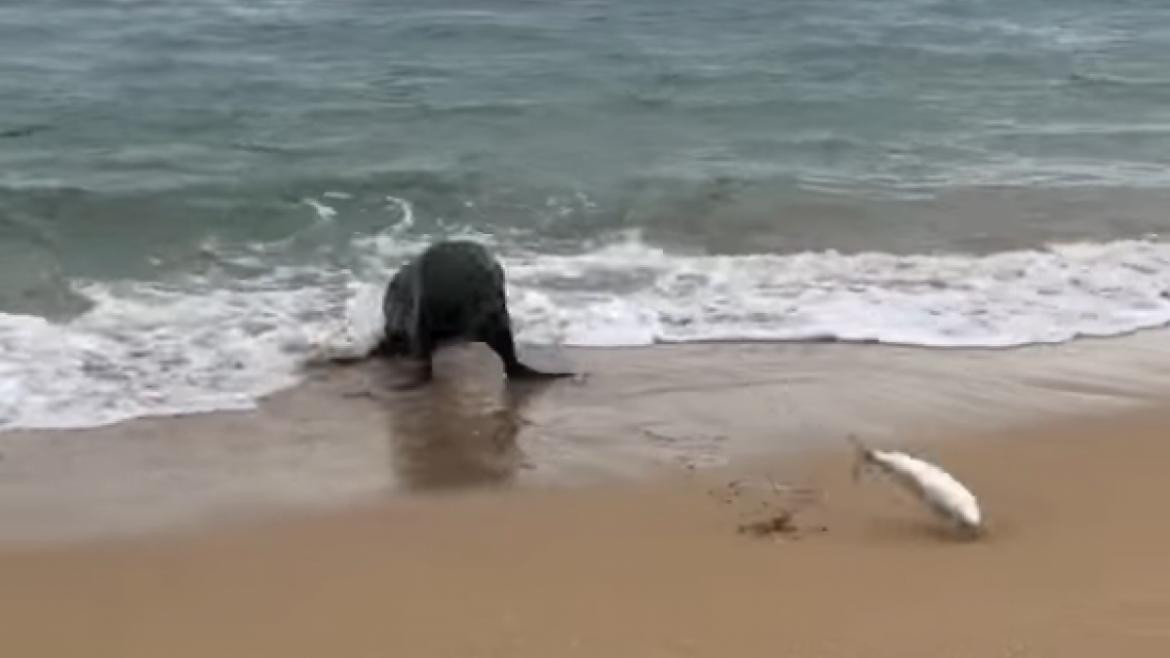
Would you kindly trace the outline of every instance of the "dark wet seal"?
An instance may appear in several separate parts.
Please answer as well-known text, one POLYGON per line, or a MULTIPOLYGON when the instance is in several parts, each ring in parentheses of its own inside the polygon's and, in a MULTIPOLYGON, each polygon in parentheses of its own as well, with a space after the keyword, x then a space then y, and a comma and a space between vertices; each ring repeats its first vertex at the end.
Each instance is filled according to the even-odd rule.
POLYGON ((383 339, 374 350, 374 354, 385 357, 406 357, 420 364, 419 379, 426 382, 432 376, 431 362, 436 348, 459 342, 484 342, 500 357, 508 379, 567 377, 575 373, 537 370, 521 362, 517 355, 506 299, 505 274, 501 265, 484 247, 474 242, 455 240, 435 243, 398 271, 388 285, 383 302, 385 322, 383 339))

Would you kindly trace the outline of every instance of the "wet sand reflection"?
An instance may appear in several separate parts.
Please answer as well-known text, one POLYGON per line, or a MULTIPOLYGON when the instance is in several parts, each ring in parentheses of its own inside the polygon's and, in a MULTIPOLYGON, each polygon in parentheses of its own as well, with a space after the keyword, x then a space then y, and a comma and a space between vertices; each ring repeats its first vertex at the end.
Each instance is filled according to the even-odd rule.
POLYGON ((422 491, 446 490, 477 486, 496 486, 510 483, 524 463, 524 454, 518 439, 525 424, 523 411, 534 396, 550 382, 509 382, 503 378, 498 361, 491 352, 472 345, 451 348, 435 357, 435 378, 427 384, 387 396, 385 406, 392 469, 399 489, 422 491))

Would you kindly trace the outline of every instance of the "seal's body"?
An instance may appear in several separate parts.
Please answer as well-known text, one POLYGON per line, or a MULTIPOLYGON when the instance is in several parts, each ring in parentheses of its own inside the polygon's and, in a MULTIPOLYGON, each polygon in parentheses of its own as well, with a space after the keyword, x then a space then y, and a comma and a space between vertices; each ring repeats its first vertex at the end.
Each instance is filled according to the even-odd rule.
POLYGON ((467 241, 444 241, 432 245, 396 273, 389 284, 384 298, 385 334, 376 351, 385 356, 405 356, 423 361, 428 369, 434 350, 445 344, 463 341, 483 341, 500 356, 508 377, 539 376, 543 375, 518 361, 516 353, 506 299, 504 270, 482 245, 467 241))

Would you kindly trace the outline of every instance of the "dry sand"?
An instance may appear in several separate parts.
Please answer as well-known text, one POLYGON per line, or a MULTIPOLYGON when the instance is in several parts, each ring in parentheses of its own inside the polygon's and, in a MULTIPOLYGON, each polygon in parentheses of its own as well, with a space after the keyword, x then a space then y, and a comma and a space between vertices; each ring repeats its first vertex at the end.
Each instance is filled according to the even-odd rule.
POLYGON ((927 430, 899 443, 943 463, 979 494, 991 523, 987 536, 975 542, 956 541, 887 481, 850 482, 850 455, 842 443, 796 456, 751 457, 710 471, 678 469, 673 476, 573 488, 496 487, 402 496, 275 518, 60 544, 10 544, 0 548, 0 634, 5 656, 35 657, 558 656, 975 656, 1170 656, 1170 528, 1162 502, 1170 498, 1170 405, 1146 401, 1142 410, 1115 409, 1079 420, 1041 420, 1007 431, 927 430), (741 524, 770 518, 784 509, 794 513, 795 530, 760 538, 736 531, 741 524), (761 484, 763 474, 797 488, 776 493, 761 484))

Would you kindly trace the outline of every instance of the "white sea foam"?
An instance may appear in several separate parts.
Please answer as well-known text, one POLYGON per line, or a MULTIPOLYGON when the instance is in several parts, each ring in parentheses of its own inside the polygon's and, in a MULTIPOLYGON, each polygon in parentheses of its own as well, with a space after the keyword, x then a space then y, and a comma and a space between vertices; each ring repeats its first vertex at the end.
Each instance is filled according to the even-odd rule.
POLYGON ((542 256, 509 261, 515 316, 523 337, 529 340, 583 345, 720 340, 818 340, 867 341, 938 347, 998 347, 1066 341, 1079 336, 1110 336, 1170 323, 1167 276, 1170 272, 1170 244, 1125 240, 1106 244, 1059 245, 1040 251, 1006 252, 987 256, 806 253, 778 256, 677 256, 635 244, 620 245, 577 256, 542 256))
POLYGON ((397 210, 400 216, 399 221, 390 228, 390 235, 401 235, 413 227, 415 220, 413 206, 408 200, 393 196, 386 196, 387 209, 393 210, 397 210))
POLYGON ((257 286, 233 289, 174 289, 150 284, 82 284, 78 290, 96 303, 90 311, 68 323, 56 324, 35 317, 0 314, 0 429, 15 427, 79 427, 104 424, 136 416, 250 408, 258 396, 296 382, 298 363, 311 348, 315 330, 342 312, 344 301, 331 293, 337 286, 323 284, 299 289, 257 286))
MULTIPOLYGON (((981 256, 806 253, 783 255, 710 256, 673 254, 632 238, 571 256, 500 250, 509 276, 509 298, 520 341, 588 346, 631 346, 705 340, 816 340, 869 341, 936 347, 997 347, 1066 341, 1079 336, 1111 336, 1170 323, 1170 244, 1147 240, 1065 245, 981 256)), ((272 267, 267 276, 226 282, 194 277, 163 283, 132 282, 80 283, 76 289, 95 303, 90 311, 64 324, 28 316, 0 314, 0 428, 93 426, 136 416, 250 407, 258 397, 298 381, 300 365, 315 355, 362 353, 379 338, 382 291, 392 270, 424 245, 395 231, 354 241, 357 257, 350 269, 272 267)), ((254 259, 265 250, 255 248, 240 258, 254 259)), ((404 223, 410 215, 409 205, 400 206, 404 223)))
POLYGON ((337 213, 336 209, 314 198, 305 198, 301 202, 313 209, 319 220, 326 222, 331 221, 336 217, 337 213))

